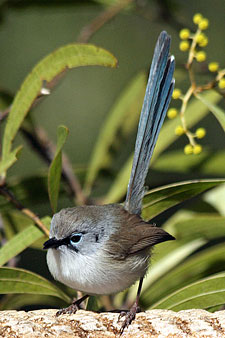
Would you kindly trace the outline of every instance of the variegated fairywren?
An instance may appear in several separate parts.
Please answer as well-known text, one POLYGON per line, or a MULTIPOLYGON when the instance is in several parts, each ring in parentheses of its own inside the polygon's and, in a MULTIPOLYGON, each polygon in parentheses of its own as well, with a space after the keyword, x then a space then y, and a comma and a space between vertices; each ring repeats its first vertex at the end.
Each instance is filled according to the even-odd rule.
POLYGON ((139 123, 132 169, 126 199, 124 205, 119 204, 97 205, 87 205, 64 209, 53 216, 51 224, 50 239, 44 243, 44 249, 48 249, 47 262, 49 269, 55 279, 76 290, 84 292, 85 296, 73 303, 70 307, 60 310, 57 314, 75 312, 79 304, 90 295, 113 294, 127 289, 138 280, 140 280, 136 301, 128 313, 122 325, 121 332, 128 326, 135 317, 143 279, 147 271, 152 247, 156 244, 175 238, 162 229, 146 222, 140 217, 141 212, 142 200, 144 193, 144 184, 149 164, 156 142, 170 102, 174 86, 173 74, 174 70, 174 56, 169 56, 170 40, 168 35, 164 30, 159 37, 155 49, 144 100, 139 123))

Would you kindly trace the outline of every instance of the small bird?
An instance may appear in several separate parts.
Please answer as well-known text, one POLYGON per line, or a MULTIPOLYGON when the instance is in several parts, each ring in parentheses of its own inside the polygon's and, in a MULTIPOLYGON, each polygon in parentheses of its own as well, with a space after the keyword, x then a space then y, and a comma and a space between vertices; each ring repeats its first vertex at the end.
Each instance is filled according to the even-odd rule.
POLYGON ((170 38, 164 30, 159 37, 155 49, 145 95, 139 123, 132 168, 126 198, 124 205, 120 204, 96 205, 86 205, 63 209, 54 215, 51 222, 50 237, 44 244, 44 249, 48 249, 47 262, 49 269, 55 279, 76 290, 85 293, 83 297, 75 301, 67 308, 58 311, 57 315, 68 313, 75 313, 82 301, 90 295, 107 295, 123 291, 139 280, 139 285, 136 300, 132 307, 125 315, 125 319, 122 324, 120 334, 135 319, 143 280, 148 268, 152 247, 158 243, 175 239, 170 234, 154 225, 144 221, 141 217, 142 200, 144 195, 144 185, 150 160, 163 122, 170 102, 175 82, 173 78, 175 63, 173 56, 169 56, 170 38))

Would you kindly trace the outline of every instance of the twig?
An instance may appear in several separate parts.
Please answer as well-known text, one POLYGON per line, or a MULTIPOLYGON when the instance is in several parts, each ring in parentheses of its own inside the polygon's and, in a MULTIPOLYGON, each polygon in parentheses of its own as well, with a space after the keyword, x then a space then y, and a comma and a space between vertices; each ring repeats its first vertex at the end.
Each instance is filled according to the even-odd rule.
POLYGON ((134 1, 135 0, 123 0, 114 5, 111 6, 105 10, 98 16, 89 24, 84 27, 81 31, 79 36, 78 37, 77 41, 80 42, 84 43, 88 41, 105 23, 109 21, 114 17, 126 7, 134 1))
MULTIPOLYGON (((54 156, 55 149, 55 145, 49 140, 43 128, 39 127, 33 128, 32 132, 26 128, 21 127, 21 130, 26 138, 32 146, 47 163, 51 163, 54 156)), ((87 204, 87 199, 84 194, 81 187, 79 182, 73 171, 72 166, 67 156, 63 153, 62 162, 62 176, 64 180, 67 184, 70 194, 76 199, 77 204, 87 204)))
POLYGON ((6 118, 10 111, 11 107, 10 105, 9 107, 7 107, 4 111, 0 111, 0 121, 2 121, 6 118))
POLYGON ((187 105, 189 101, 192 96, 193 95, 198 98, 198 93, 207 90, 214 88, 219 80, 224 76, 225 72, 225 70, 223 70, 219 71, 215 79, 214 79, 203 85, 197 85, 195 78, 195 75, 193 71, 193 63, 195 56, 196 52, 195 52, 197 44, 197 37, 201 34, 201 30, 199 27, 196 32, 192 37, 192 41, 191 46, 189 52, 188 59, 186 64, 186 68, 188 72, 190 84, 190 86, 186 93, 186 94, 181 97, 182 103, 182 105, 180 111, 180 116, 183 129, 185 133, 189 140, 190 144, 194 147, 196 144, 195 139, 195 135, 188 130, 186 122, 184 113, 185 113, 187 105))
MULTIPOLYGON (((48 138, 46 134, 42 128, 37 128, 33 127, 32 129, 28 128, 23 124, 20 129, 26 138, 33 147, 45 161, 49 164, 52 160, 54 156, 55 148, 53 144, 48 138)), ((70 193, 74 199, 76 196, 76 202, 79 204, 87 204, 87 199, 83 193, 79 182, 75 175, 74 175, 72 166, 69 160, 65 154, 63 154, 62 167, 62 176, 66 183, 70 193)), ((46 92, 41 92, 39 96, 35 99, 30 109, 31 110, 40 100, 42 98, 51 93, 46 91, 46 92)), ((11 105, 2 112, 0 112, 0 121, 6 118, 10 111, 11 105)), ((54 87, 57 83, 60 77, 64 75, 65 71, 59 75, 55 80, 48 84, 48 88, 54 87)))
POLYGON ((43 223, 36 214, 34 214, 31 210, 24 207, 7 188, 6 185, 2 185, 4 186, 0 186, 0 194, 1 194, 15 206, 19 210, 24 214, 34 221, 34 222, 43 233, 48 237, 49 237, 49 231, 43 223))

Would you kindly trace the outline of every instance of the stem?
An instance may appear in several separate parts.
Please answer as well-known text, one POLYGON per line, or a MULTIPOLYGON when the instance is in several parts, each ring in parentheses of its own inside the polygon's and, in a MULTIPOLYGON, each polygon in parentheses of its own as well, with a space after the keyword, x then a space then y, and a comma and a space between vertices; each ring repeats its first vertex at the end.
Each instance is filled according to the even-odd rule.
POLYGON ((126 7, 134 1, 135 0, 123 0, 111 6, 105 10, 98 16, 89 24, 84 27, 81 31, 80 35, 78 37, 77 41, 83 43, 88 42, 92 35, 98 31, 103 25, 109 21, 114 17, 126 7))
POLYGON ((215 79, 211 81, 206 84, 196 87, 195 92, 194 90, 194 94, 196 94, 205 90, 208 90, 214 88, 217 84, 218 81, 224 77, 225 73, 225 69, 223 69, 219 71, 215 79))
POLYGON ((10 105, 9 107, 7 107, 4 111, 0 111, 0 121, 2 121, 6 118, 10 111, 11 107, 10 105))
POLYGON ((20 211, 27 216, 32 219, 39 228, 40 229, 41 229, 46 236, 49 237, 49 231, 43 223, 36 214, 33 213, 30 209, 24 208, 20 211))
MULTIPOLYGON (((48 139, 48 137, 43 128, 39 127, 27 128, 24 125, 21 129, 24 135, 30 144, 37 153, 44 159, 47 164, 50 164, 54 156, 55 149, 55 145, 48 139)), ((78 180, 73 171, 72 166, 67 156, 63 153, 62 160, 62 177, 66 183, 70 194, 76 199, 77 204, 87 204, 87 200, 83 193, 81 186, 78 180)))
POLYGON ((195 54, 195 49, 197 44, 196 37, 200 34, 201 30, 198 28, 192 40, 192 43, 190 48, 188 60, 186 66, 188 70, 190 66, 191 68, 191 64, 192 65, 195 54))
POLYGON ((199 28, 198 29, 193 38, 191 46, 189 51, 189 55, 188 60, 186 66, 186 67, 188 71, 190 81, 193 87, 194 86, 195 88, 196 84, 196 83, 192 67, 193 62, 195 54, 195 50, 197 43, 196 38, 200 33, 201 32, 199 28))
POLYGON ((47 228, 39 218, 36 214, 35 214, 29 209, 24 207, 7 188, 5 184, 4 186, 0 186, 0 194, 1 194, 9 201, 19 210, 24 214, 34 221, 34 222, 43 233, 48 237, 49 237, 49 231, 47 228))

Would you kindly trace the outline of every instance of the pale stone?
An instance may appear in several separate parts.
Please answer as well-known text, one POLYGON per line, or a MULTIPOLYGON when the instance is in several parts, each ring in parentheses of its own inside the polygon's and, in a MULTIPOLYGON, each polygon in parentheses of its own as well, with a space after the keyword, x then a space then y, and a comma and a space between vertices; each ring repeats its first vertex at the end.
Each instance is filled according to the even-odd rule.
MULTIPOLYGON (((102 338, 106 338, 120 337, 119 333, 121 322, 118 322, 118 313, 97 313, 81 310, 73 315, 63 315, 56 317, 56 310, 51 309, 47 310, 40 310, 27 312, 21 311, 0 311, 0 337, 19 338, 43 338, 57 337, 67 338, 71 337, 92 338, 97 337, 102 338)), ((138 313, 135 320, 124 332, 122 337, 126 338, 139 337, 144 338, 148 337, 161 338, 185 338, 189 337, 198 338, 200 337, 205 338, 220 338, 225 337, 225 311, 218 311, 214 313, 210 313, 204 310, 195 309, 176 312, 165 310, 154 310, 138 313)))

